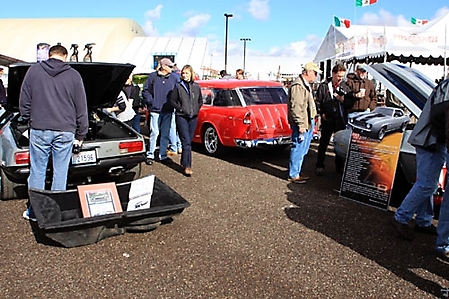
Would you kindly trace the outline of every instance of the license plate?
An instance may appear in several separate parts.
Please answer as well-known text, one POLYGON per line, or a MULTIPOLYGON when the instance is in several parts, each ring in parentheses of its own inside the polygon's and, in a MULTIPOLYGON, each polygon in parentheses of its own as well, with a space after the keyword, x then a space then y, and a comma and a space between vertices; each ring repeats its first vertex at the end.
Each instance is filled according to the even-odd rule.
POLYGON ((78 154, 72 154, 72 164, 76 165, 81 164, 95 163, 96 161, 96 151, 94 150, 90 150, 92 151, 82 151, 78 154))

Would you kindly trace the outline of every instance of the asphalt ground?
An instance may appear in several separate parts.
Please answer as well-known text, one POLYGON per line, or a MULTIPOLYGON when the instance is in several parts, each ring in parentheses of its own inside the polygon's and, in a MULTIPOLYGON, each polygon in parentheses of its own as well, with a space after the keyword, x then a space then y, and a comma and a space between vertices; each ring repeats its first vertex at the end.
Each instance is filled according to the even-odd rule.
MULTIPOLYGON (((438 298, 441 288, 449 288, 449 264, 437 258, 434 253, 435 236, 418 235, 412 243, 398 238, 389 222, 394 213, 367 206, 341 197, 333 190, 339 188, 340 176, 334 172, 332 158, 328 156, 328 166, 323 177, 315 177, 316 144, 312 144, 311 150, 306 158, 304 173, 311 176, 306 185, 287 183, 288 150, 279 152, 237 150, 222 158, 209 157, 197 149, 193 154, 193 177, 184 177, 177 163, 167 167, 157 162, 150 166, 144 165, 144 174, 154 174, 192 204, 171 222, 149 232, 125 234, 104 239, 95 244, 72 248, 64 248, 42 243, 33 234, 30 223, 21 218, 27 200, 0 201, 1 249, 0 270, 0 298, 438 298)), ((179 164, 179 156, 173 159, 179 164)))

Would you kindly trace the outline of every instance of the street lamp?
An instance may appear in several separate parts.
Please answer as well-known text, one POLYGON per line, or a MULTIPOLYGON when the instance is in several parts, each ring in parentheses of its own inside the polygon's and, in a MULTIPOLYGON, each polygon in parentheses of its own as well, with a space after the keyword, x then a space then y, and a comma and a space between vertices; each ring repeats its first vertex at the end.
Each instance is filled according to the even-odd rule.
POLYGON ((247 41, 251 41, 251 39, 249 38, 240 38, 240 41, 243 41, 244 43, 243 61, 243 69, 245 73, 246 71, 245 65, 246 51, 246 43, 247 41))
POLYGON ((233 16, 233 14, 229 14, 225 13, 224 15, 226 19, 225 28, 225 70, 227 74, 227 50, 228 32, 228 18, 232 18, 233 16))

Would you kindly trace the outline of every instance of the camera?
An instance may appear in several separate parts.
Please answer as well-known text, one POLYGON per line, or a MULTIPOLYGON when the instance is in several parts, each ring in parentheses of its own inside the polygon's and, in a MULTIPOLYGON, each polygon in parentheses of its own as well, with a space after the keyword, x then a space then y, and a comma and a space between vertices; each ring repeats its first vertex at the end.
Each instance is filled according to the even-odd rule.
POLYGON ((340 96, 342 96, 346 95, 346 92, 345 92, 339 88, 338 88, 334 90, 334 93, 340 96))
POLYGON ((81 150, 81 146, 78 144, 73 144, 72 153, 75 154, 79 154, 81 150))

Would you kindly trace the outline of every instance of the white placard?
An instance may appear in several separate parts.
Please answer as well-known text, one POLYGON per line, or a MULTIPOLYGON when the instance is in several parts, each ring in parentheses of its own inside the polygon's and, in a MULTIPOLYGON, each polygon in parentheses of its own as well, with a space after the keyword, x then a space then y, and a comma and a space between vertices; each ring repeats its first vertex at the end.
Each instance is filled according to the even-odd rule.
POLYGON ((150 176, 144 177, 131 182, 131 185, 129 193, 129 200, 128 204, 127 211, 130 211, 150 208, 152 195, 154 186, 154 182, 155 176, 151 174, 150 176))

